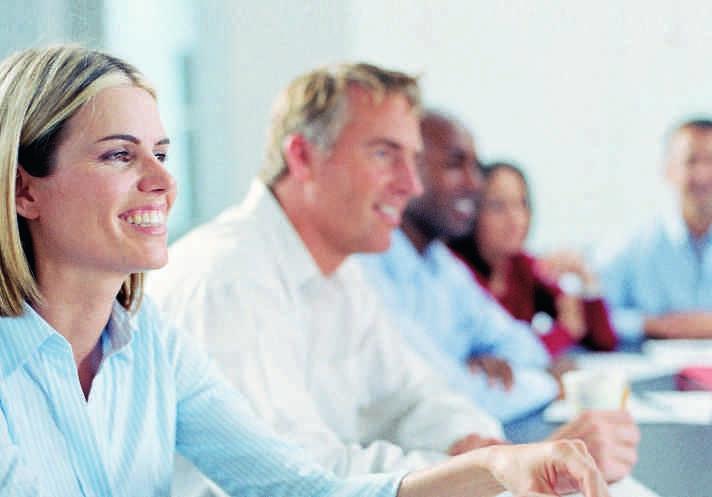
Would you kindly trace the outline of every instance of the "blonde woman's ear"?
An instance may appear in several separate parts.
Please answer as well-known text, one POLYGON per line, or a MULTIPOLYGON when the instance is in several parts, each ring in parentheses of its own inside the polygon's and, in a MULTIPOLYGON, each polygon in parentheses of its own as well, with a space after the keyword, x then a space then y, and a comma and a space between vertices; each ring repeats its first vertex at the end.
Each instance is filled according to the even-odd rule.
POLYGON ((37 180, 23 169, 22 165, 18 165, 17 169, 15 191, 15 198, 16 210, 19 215, 27 219, 35 219, 39 217, 39 212, 38 203, 34 193, 34 182, 37 180))

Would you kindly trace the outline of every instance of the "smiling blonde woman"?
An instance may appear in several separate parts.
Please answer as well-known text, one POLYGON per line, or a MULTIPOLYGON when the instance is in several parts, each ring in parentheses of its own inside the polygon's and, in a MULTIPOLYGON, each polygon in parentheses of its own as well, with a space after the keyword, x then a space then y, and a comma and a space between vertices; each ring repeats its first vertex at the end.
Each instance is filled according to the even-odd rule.
POLYGON ((589 497, 608 495, 602 479, 582 444, 573 442, 497 448, 466 454, 438 467, 412 474, 368 475, 352 480, 339 479, 308 460, 299 448, 276 438, 251 412, 240 394, 223 381, 202 351, 164 323, 149 301, 141 303, 142 272, 166 263, 166 220, 175 196, 175 183, 163 165, 170 148, 156 106, 155 93, 135 68, 109 55, 71 45, 20 52, 0 63, 0 267, 0 496, 169 496, 174 450, 182 453, 232 496, 357 496, 492 495, 506 487, 518 491, 582 487, 589 497))

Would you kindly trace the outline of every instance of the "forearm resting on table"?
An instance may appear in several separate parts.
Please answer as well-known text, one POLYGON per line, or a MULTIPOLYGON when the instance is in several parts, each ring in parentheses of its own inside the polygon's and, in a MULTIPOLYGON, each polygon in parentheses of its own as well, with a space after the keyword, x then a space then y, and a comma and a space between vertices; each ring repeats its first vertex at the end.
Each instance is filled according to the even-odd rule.
POLYGON ((454 457, 434 467, 409 474, 403 479, 397 497, 493 497, 507 490, 516 495, 557 495, 579 490, 587 497, 609 497, 607 486, 593 459, 581 441, 561 440, 561 441, 522 445, 496 446, 480 449, 454 457))
POLYGON ((678 312, 646 317, 643 326, 644 331, 647 336, 653 338, 712 338, 712 312, 702 311, 692 311, 688 312, 678 312))
POLYGON ((491 471, 487 469, 486 458, 486 449, 480 449, 450 458, 445 462, 430 468, 409 474, 402 481, 397 497, 493 497, 503 492, 506 488, 495 479, 491 471))

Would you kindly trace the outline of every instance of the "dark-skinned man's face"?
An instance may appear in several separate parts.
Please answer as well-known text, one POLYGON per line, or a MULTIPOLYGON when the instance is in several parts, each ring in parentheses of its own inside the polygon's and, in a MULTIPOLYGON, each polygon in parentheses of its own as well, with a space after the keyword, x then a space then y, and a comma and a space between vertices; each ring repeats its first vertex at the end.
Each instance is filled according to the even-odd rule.
POLYGON ((430 236, 447 239, 467 234, 473 226, 477 198, 483 186, 483 180, 472 137, 465 129, 460 126, 441 119, 425 118, 421 125, 424 144, 423 159, 419 165, 419 171, 425 193, 410 201, 405 215, 422 230, 430 236))

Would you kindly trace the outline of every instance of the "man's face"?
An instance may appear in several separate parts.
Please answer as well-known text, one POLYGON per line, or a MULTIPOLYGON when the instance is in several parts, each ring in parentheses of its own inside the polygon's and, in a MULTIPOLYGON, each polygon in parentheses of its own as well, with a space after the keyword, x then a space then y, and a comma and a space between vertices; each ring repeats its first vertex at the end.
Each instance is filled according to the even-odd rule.
POLYGON ((423 190, 416 169, 416 160, 422 149, 422 143, 417 115, 405 97, 399 94, 388 94, 380 101, 375 100, 372 94, 358 87, 349 89, 348 119, 330 151, 316 151, 312 163, 312 178, 305 187, 310 223, 324 253, 316 254, 317 258, 343 258, 356 252, 378 252, 386 250, 390 245, 392 231, 400 224, 403 211, 409 199, 423 190))
POLYGON ((459 126, 440 119, 426 119, 421 127, 425 146, 423 159, 419 169, 424 189, 423 195, 411 201, 406 212, 407 217, 429 236, 447 238, 462 236, 472 229, 477 198, 482 189, 483 181, 472 137, 466 130, 459 126))
POLYGON ((668 177, 679 192, 685 211, 691 214, 708 218, 712 215, 712 130, 706 130, 694 128, 683 128, 672 137, 670 145, 668 169, 668 177))

